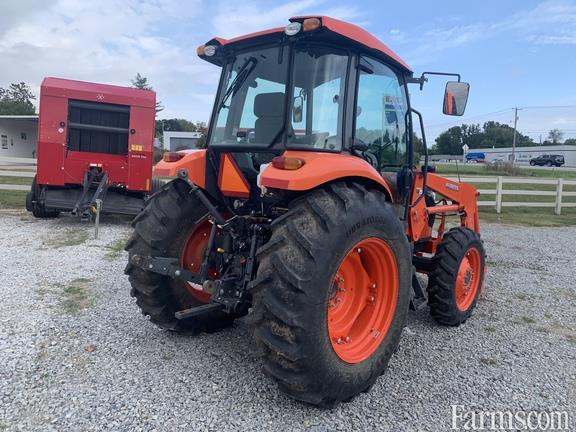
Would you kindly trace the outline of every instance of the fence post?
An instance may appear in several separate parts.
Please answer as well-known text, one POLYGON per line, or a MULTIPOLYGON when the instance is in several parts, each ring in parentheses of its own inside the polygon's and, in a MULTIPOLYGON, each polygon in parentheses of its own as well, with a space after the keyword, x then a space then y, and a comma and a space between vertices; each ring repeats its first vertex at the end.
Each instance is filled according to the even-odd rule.
POLYGON ((499 215, 501 213, 502 203, 502 201, 503 179, 501 175, 497 177, 496 196, 496 211, 499 215))
POLYGON ((555 209, 555 214, 560 216, 561 212, 562 204, 563 184, 563 179, 559 178, 557 182, 556 196, 555 209))

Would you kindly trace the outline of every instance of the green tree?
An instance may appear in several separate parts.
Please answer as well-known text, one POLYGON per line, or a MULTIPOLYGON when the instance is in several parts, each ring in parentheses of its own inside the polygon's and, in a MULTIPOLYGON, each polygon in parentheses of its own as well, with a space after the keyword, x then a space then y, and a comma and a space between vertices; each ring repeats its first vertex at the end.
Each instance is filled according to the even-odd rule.
POLYGON ((561 130, 557 129, 552 129, 554 130, 550 130, 548 134, 548 138, 552 143, 554 145, 558 144, 562 142, 563 134, 561 130))
POLYGON ((569 138, 564 141, 564 145, 576 145, 576 139, 574 138, 569 138))
POLYGON ((459 126, 455 126, 442 133, 436 138, 435 143, 432 149, 433 149, 434 154, 455 155, 461 155, 463 152, 462 147, 463 143, 462 138, 462 128, 459 126))
POLYGON ((7 89, 3 88, 0 88, 0 115, 31 115, 35 114, 35 108, 32 101, 36 99, 28 85, 23 82, 18 83, 12 83, 7 89))
MULTIPOLYGON (((139 89, 152 91, 153 87, 149 84, 147 78, 143 76, 139 73, 137 73, 135 77, 131 80, 132 87, 138 88, 139 89)), ((164 109, 163 105, 160 101, 156 101, 156 113, 158 113, 164 109)))

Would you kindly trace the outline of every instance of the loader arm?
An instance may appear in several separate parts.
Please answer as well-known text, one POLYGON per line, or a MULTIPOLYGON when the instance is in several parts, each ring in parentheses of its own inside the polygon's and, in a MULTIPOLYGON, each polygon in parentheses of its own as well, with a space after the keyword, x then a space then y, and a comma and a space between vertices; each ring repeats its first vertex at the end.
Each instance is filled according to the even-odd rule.
POLYGON ((424 183, 424 176, 423 172, 418 172, 412 189, 411 204, 409 211, 408 234, 413 241, 427 242, 426 252, 434 253, 437 245, 442 239, 444 224, 446 216, 451 214, 460 216, 461 226, 468 228, 476 232, 480 232, 480 228, 477 203, 478 190, 470 184, 451 180, 435 174, 426 173, 426 191, 433 192, 436 196, 434 204, 423 195, 424 183), (431 221, 431 216, 440 216, 441 220, 438 234, 434 237, 431 221))

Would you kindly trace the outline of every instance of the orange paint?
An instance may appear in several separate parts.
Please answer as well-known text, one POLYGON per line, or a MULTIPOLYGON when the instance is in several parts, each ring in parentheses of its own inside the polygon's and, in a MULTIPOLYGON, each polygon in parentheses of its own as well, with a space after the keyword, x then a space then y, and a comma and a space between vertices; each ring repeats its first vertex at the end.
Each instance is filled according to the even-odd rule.
POLYGON ((356 156, 332 153, 304 151, 288 151, 284 152, 283 157, 301 159, 305 162, 302 167, 294 171, 278 169, 270 165, 264 170, 261 176, 261 184, 269 188, 298 191, 305 191, 339 179, 352 178, 361 178, 373 182, 385 190, 389 198, 393 201, 394 195, 390 187, 378 172, 367 162, 356 156))
POLYGON ((249 198, 250 186, 232 156, 226 153, 222 153, 220 161, 220 166, 218 178, 218 186, 222 193, 226 196, 242 198, 249 198))
POLYGON ((205 188, 206 166, 206 150, 190 150, 180 152, 185 154, 185 156, 177 161, 173 162, 167 162, 162 160, 155 165, 154 170, 154 176, 171 177, 176 177, 179 171, 183 169, 187 171, 189 179, 200 188, 205 188))

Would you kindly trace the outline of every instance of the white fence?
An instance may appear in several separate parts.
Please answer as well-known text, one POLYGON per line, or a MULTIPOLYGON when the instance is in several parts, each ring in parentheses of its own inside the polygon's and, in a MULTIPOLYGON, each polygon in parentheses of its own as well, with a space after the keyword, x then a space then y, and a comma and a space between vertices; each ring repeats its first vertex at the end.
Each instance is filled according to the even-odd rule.
MULTIPOLYGON (((564 185, 576 186, 576 180, 528 178, 500 176, 496 177, 478 176, 462 176, 459 181, 470 183, 480 183, 495 184, 495 189, 479 189, 480 194, 479 206, 493 206, 497 213, 501 213, 502 207, 527 207, 554 208, 557 215, 561 214, 562 208, 576 208, 576 202, 563 202, 563 197, 576 197, 576 192, 564 191, 564 185), (524 196, 545 196, 554 197, 554 201, 546 202, 524 201, 503 201, 503 195, 524 196), (504 189, 505 184, 553 185, 555 190, 536 190, 504 189), (482 200, 482 195, 494 195, 496 200, 482 200)), ((31 178, 35 176, 36 159, 0 157, 0 176, 31 178)), ((0 183, 0 190, 29 191, 30 185, 13 185, 0 183)), ((452 175, 446 177, 454 180, 459 179, 452 175)))
MULTIPOLYGON (((572 192, 564 191, 564 185, 576 186, 576 180, 531 178, 509 177, 478 177, 470 176, 468 177, 461 177, 459 181, 470 183, 495 183, 495 189, 479 189, 480 194, 479 206, 494 206, 497 213, 501 213, 502 207, 520 207, 555 208, 555 214, 560 215, 562 208, 576 208, 576 202, 563 202, 563 197, 576 197, 576 192, 572 192), (526 196, 546 196, 555 197, 554 201, 546 202, 524 201, 503 201, 503 195, 526 196), (504 184, 554 185, 556 190, 537 190, 505 189, 504 184), (495 200, 491 201, 481 200, 482 194, 487 195, 495 195, 495 200)), ((450 176, 449 178, 453 180, 458 180, 457 177, 450 176)))

